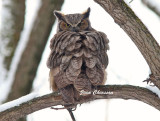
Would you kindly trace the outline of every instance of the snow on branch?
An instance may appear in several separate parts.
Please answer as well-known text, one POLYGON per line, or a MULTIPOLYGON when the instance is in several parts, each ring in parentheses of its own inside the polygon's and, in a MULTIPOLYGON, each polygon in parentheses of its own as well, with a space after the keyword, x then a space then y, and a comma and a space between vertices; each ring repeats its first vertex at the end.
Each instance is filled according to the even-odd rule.
MULTIPOLYGON (((102 85, 104 86, 99 86, 95 89, 97 90, 93 90, 93 94, 87 97, 80 99, 81 100, 74 103, 76 104, 80 104, 91 101, 99 99, 111 99, 116 98, 125 99, 129 99, 138 100, 148 104, 154 107, 159 110, 160 110, 160 99, 156 94, 149 90, 145 88, 136 86, 126 85, 102 85)), ((28 101, 24 102, 23 103, 19 105, 5 110, 1 112, 0 113, 0 121, 12 120, 13 121, 32 113, 39 110, 53 106, 62 105, 66 104, 62 99, 60 94, 58 92, 54 92, 54 93, 49 94, 39 97, 37 97, 28 101)))

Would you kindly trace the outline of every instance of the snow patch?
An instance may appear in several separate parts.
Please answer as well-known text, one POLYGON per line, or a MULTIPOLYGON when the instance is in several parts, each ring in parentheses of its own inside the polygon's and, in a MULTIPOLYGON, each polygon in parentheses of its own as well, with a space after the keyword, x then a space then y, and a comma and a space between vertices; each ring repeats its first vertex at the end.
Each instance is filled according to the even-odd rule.
POLYGON ((160 99, 160 90, 155 86, 146 86, 146 88, 157 94, 160 99))

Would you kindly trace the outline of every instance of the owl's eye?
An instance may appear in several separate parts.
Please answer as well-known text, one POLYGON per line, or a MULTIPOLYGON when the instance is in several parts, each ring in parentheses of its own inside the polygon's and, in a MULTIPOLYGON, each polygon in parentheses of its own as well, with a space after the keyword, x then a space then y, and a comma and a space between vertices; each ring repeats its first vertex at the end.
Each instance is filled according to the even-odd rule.
POLYGON ((83 20, 77 25, 81 28, 80 29, 84 30, 88 28, 88 24, 87 20, 83 19, 85 20, 83 20))
POLYGON ((66 23, 65 25, 66 27, 70 27, 71 25, 66 23))
POLYGON ((60 28, 63 30, 68 30, 71 26, 71 25, 62 21, 60 25, 60 28))

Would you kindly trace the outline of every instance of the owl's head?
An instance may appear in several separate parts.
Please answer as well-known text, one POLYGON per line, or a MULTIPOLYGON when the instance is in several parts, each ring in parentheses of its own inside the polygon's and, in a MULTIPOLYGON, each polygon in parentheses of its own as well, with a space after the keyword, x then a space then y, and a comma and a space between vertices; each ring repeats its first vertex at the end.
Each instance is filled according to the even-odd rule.
POLYGON ((70 31, 77 32, 86 31, 90 31, 94 29, 91 26, 89 19, 90 12, 90 8, 88 8, 84 13, 80 14, 68 14, 64 15, 64 14, 58 11, 54 11, 54 15, 58 18, 58 31, 70 31))

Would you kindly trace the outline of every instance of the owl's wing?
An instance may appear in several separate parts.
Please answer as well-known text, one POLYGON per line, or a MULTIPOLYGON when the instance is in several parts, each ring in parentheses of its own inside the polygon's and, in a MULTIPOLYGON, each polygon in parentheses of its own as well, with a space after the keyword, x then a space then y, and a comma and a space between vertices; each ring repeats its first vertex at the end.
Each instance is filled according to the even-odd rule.
POLYGON ((57 45, 60 41, 61 44, 61 38, 62 40, 65 36, 65 32, 60 32, 56 34, 55 34, 53 38, 51 39, 50 43, 50 47, 51 51, 49 57, 47 61, 47 67, 51 69, 59 65, 61 60, 61 54, 62 54, 60 50, 58 50, 57 45))
POLYGON ((58 67, 56 66, 61 66, 59 65, 65 63, 69 62, 69 60, 73 57, 71 56, 66 54, 67 52, 66 53, 66 48, 70 49, 74 48, 72 47, 74 46, 70 46, 70 48, 67 46, 69 45, 75 41, 78 40, 79 36, 72 32, 66 31, 61 31, 63 32, 59 32, 56 34, 55 35, 51 40, 50 45, 51 51, 49 57, 47 61, 47 64, 48 68, 52 69, 53 68, 58 67))
POLYGON ((101 49, 101 54, 99 55, 102 62, 103 65, 104 63, 105 69, 107 67, 108 63, 108 57, 106 51, 109 50, 109 44, 108 46, 109 41, 106 35, 107 34, 105 34, 102 32, 98 32, 101 39, 101 44, 102 42, 104 46, 105 47, 101 49))
MULTIPOLYGON (((95 51, 94 52, 97 57, 98 55, 98 58, 102 65, 106 68, 108 64, 108 57, 106 51, 109 50, 109 44, 108 46, 109 41, 105 33, 97 31, 94 32, 88 33, 87 32, 87 37, 90 42, 91 43, 93 43, 93 45, 91 48, 93 50, 94 47, 95 49, 95 51)), ((90 44, 91 46, 92 44, 90 44)))
POLYGON ((50 43, 51 52, 50 53, 49 57, 47 61, 47 65, 49 69, 50 67, 50 81, 52 89, 56 88, 56 85, 58 88, 62 88, 67 86, 68 85, 73 83, 71 80, 75 79, 75 75, 79 74, 80 70, 78 69, 73 69, 73 67, 71 66, 69 66, 69 64, 76 63, 78 59, 74 60, 73 57, 74 56, 73 53, 75 49, 80 47, 79 44, 75 44, 76 42, 80 40, 80 34, 76 33, 77 32, 61 31, 63 32, 58 32, 53 38, 50 43))

